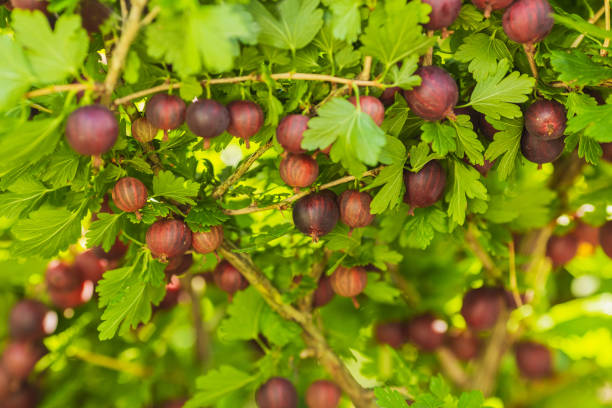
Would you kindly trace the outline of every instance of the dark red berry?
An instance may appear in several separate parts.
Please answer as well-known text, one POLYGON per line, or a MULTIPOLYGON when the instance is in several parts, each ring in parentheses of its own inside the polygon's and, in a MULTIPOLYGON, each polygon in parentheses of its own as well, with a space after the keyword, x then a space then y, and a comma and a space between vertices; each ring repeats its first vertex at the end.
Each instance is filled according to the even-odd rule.
POLYGON ((177 305, 181 289, 181 284, 179 278, 173 274, 170 279, 170 280, 166 285, 166 292, 164 297, 158 306, 159 309, 169 309, 177 305))
POLYGON ((493 141, 496 133, 499 132, 495 127, 486 120, 486 116, 481 114, 480 116, 479 114, 478 126, 483 135, 487 137, 489 140, 493 141))
POLYGON ((428 313, 413 318, 408 324, 407 329, 408 336, 410 341, 419 348, 424 351, 433 351, 443 344, 447 327, 447 323, 428 313))
POLYGON ((484 286, 479 288, 470 290, 464 295, 461 313, 465 320, 468 327, 477 331, 490 329, 494 327, 498 319, 500 314, 505 307, 505 298, 502 290, 498 288, 484 286))
POLYGON ((563 136, 566 126, 567 119, 565 109, 563 105, 556 101, 550 100, 538 100, 529 107, 525 113, 525 126, 528 132, 532 135, 547 140, 557 139, 563 136))
POLYGON ((339 196, 338 204, 340 212, 340 219, 348 226, 352 228, 358 228, 367 226, 371 224, 375 217, 375 215, 370 213, 370 205, 373 198, 366 192, 360 192, 352 190, 347 190, 339 196))
POLYGON ((429 4, 432 8, 432 10, 429 16, 429 22, 423 26, 428 30, 437 30, 448 27, 455 21, 459 14, 461 7, 462 0, 423 0, 423 3, 429 4))
POLYGON ((10 377, 20 380, 26 379, 30 374, 38 361, 45 353, 44 347, 38 343, 13 341, 7 345, 2 355, 2 366, 10 377))
POLYGON ((402 92, 402 88, 398 87, 391 87, 385 89, 379 98, 385 107, 391 106, 395 101, 395 96, 398 92, 402 92))
POLYGON ((322 307, 329 303, 334 297, 334 292, 331 286, 330 278, 324 274, 320 279, 318 285, 313 294, 313 299, 312 304, 314 308, 322 307))
POLYGON ((83 27, 91 34, 100 31, 100 28, 104 23, 112 14, 112 10, 98 0, 81 0, 80 9, 80 13, 83 27))
POLYGON ((167 276, 176 275, 180 275, 188 271, 193 264, 193 255, 190 253, 185 253, 187 254, 180 255, 176 257, 170 258, 168 264, 164 270, 167 276))
MULTIPOLYGON (((381 125, 384 119, 385 111, 384 106, 380 100, 372 96, 364 96, 359 96, 360 107, 361 111, 369 115, 373 120, 377 126, 381 125)), ((354 95, 348 99, 351 104, 357 107, 357 99, 354 95)))
POLYGON ((578 241, 573 234, 567 234, 563 236, 551 236, 547 244, 547 255, 552 261, 554 266, 557 267, 564 265, 574 258, 578 249, 578 241))
POLYGON ((70 114, 66 124, 66 136, 68 143, 75 152, 84 155, 91 155, 98 156, 110 150, 115 143, 118 136, 118 123, 114 114, 105 107, 98 105, 92 105, 79 108, 70 114))
POLYGON ((192 233, 192 245, 195 250, 201 254, 205 254, 213 252, 219 248, 222 243, 224 238, 224 234, 222 224, 217 226, 212 226, 209 231, 200 232, 196 232, 192 233))
POLYGON ((147 102, 145 110, 146 119, 154 126, 159 129, 166 130, 176 129, 182 125, 185 120, 186 104, 182 99, 174 95, 162 94, 156 94, 147 102))
POLYGON ((229 110, 219 102, 209 99, 202 99, 193 103, 187 108, 186 115, 186 123, 191 131, 204 139, 204 148, 207 149, 210 145, 210 139, 214 138, 222 134, 228 127, 230 120, 229 110))
POLYGON ((105 259, 108 261, 113 261, 121 259, 126 254, 128 249, 128 245, 124 243, 117 238, 115 242, 108 252, 103 250, 103 248, 98 246, 93 248, 94 254, 99 258, 105 259))
POLYGON ((395 349, 399 349, 408 340, 406 337, 406 330, 405 323, 401 322, 386 322, 377 324, 375 328, 375 337, 376 341, 380 344, 387 344, 395 349))
POLYGON ((131 129, 132 135, 138 142, 143 143, 147 143, 152 141, 156 136, 159 130, 159 129, 153 126, 145 117, 141 117, 132 122, 131 129))
POLYGON ((222 290, 226 292, 230 295, 230 298, 238 291, 244 290, 248 287, 249 283, 237 269, 232 264, 225 260, 223 260, 216 267, 213 275, 216 285, 222 290))
POLYGON ((473 4, 480 9, 484 10, 484 14, 487 19, 490 15, 491 11, 496 10, 502 9, 507 7, 515 0, 472 0, 473 4))
POLYGON ((33 341, 40 340, 47 335, 53 332, 57 324, 57 314, 51 311, 42 303, 38 301, 25 299, 19 302, 11 309, 9 320, 10 333, 12 339, 20 341, 33 341))
POLYGON ((327 189, 316 193, 312 193, 298 200, 293 207, 293 220, 296 227, 303 233, 312 237, 315 242, 321 237, 332 231, 336 225, 339 219, 339 211, 335 194, 327 189))
POLYGON ((305 396, 307 408, 337 408, 341 397, 341 389, 334 383, 327 380, 317 380, 310 385, 306 392, 306 396, 305 396))
POLYGON ((336 294, 345 297, 351 297, 356 307, 360 307, 359 306, 354 297, 363 292, 367 284, 367 272, 364 267, 359 266, 349 267, 339 266, 330 277, 330 281, 332 288, 336 294))
POLYGON ((565 147, 564 138, 562 138, 551 140, 545 140, 532 135, 525 131, 522 136, 521 141, 521 151, 524 157, 528 160, 539 165, 538 168, 541 168, 541 165, 545 163, 549 163, 553 162, 561 156, 565 147))
POLYGON ((289 186, 299 188, 309 186, 315 182, 319 173, 318 163, 311 156, 304 154, 294 154, 290 153, 281 161, 279 169, 281 179, 289 186))
POLYGON ((47 9, 48 2, 39 0, 11 0, 12 6, 16 9, 39 10, 45 12, 47 9))
POLYGON ((603 225, 599 230, 599 241, 603 250, 608 256, 608 257, 612 258, 612 221, 609 221, 603 225))
POLYGON ((436 203, 443 195, 446 184, 446 174, 444 170, 438 162, 434 160, 429 162, 418 172, 404 172, 404 181, 406 188, 406 192, 405 199, 406 203, 413 207, 421 208, 430 206, 436 203))
POLYGON ((52 288, 48 288, 48 293, 52 303, 57 307, 62 309, 73 308, 77 307, 87 302, 91 297, 93 293, 93 283, 90 281, 86 281, 81 283, 77 288, 62 290, 52 288))
POLYGON ((160 258, 164 262, 171 258, 182 254, 190 248, 192 241, 192 234, 186 224, 178 220, 161 220, 155 222, 148 230, 146 236, 146 242, 149 249, 154 256, 160 258))
POLYGON ((307 129, 310 118, 306 116, 297 114, 292 114, 283 118, 278 125, 276 132, 277 140, 282 147, 288 152, 297 154, 306 152, 300 147, 303 139, 303 134, 307 129))
POLYGON ((10 377, 8 373, 0 366, 0 401, 4 401, 5 399, 11 392, 12 385, 13 381, 10 377))
POLYGON ((449 334, 447 341, 448 346, 455 356, 461 360, 466 361, 474 359, 478 354, 480 347, 480 342, 479 338, 469 331, 460 331, 449 334))
POLYGON ((52 261, 48 266, 46 272, 45 279, 48 289, 67 291, 65 290, 72 290, 78 288, 82 285, 84 278, 79 270, 63 262, 57 261, 52 261))
POLYGON ((37 389, 33 386, 28 384, 23 384, 19 389, 13 392, 6 396, 6 399, 2 400, 2 408, 35 408, 38 404, 39 397, 37 389))
POLYGON ((230 122, 227 131, 234 136, 245 140, 245 144, 248 149, 250 146, 249 139, 257 133, 263 125, 264 117, 263 111, 259 105, 251 101, 234 101, 227 106, 230 116, 230 122))
POLYGON ((410 90, 404 91, 404 95, 410 108, 415 114, 424 119, 430 121, 442 120, 447 116, 453 113, 453 108, 456 104, 458 99, 458 89, 455 81, 444 69, 434 66, 426 66, 418 69, 415 74, 420 76, 422 80, 421 85, 410 90))
POLYGON ((258 408, 298 408, 298 397, 296 389, 291 382, 284 378, 279 377, 275 377, 270 379, 257 390, 255 397, 258 408))
POLYGON ((522 376, 529 379, 536 379, 545 378, 551 376, 553 371, 552 364, 552 356, 550 351, 546 346, 532 342, 520 342, 515 347, 515 356, 517 365, 522 376))
POLYGON ((108 267, 108 260, 98 257, 94 251, 95 250, 88 250, 78 255, 75 259, 73 267, 79 271, 81 275, 85 280, 89 280, 96 284, 102 277, 102 276, 108 267))
POLYGON ((603 154, 602 158, 607 161, 612 163, 612 142, 608 142, 610 143, 601 143, 602 151, 603 149, 603 154))
POLYGON ((554 24, 554 20, 551 15, 553 11, 547 0, 516 0, 513 4, 508 7, 503 16, 502 22, 504 31, 509 38, 513 41, 524 44, 533 44, 539 42, 550 33, 554 24))
POLYGON ((187 399, 174 399, 176 400, 166 401, 166 402, 162 404, 160 408, 182 408, 185 404, 187 401, 187 399))
POLYGON ((146 205, 148 194, 146 186, 138 179, 131 177, 124 177, 117 181, 112 192, 112 199, 116 206, 123 211, 128 212, 135 212, 138 219, 141 217, 138 211, 146 205))

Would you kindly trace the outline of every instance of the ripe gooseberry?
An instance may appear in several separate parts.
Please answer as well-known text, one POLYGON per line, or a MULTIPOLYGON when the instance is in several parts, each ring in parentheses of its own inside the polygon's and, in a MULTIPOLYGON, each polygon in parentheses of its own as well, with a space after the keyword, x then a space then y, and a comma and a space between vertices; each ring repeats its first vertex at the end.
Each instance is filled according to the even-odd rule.
POLYGON ((374 335, 377 343, 382 344, 387 344, 393 348, 398 349, 407 341, 406 334, 406 330, 405 323, 401 322, 384 322, 376 325, 374 335))
POLYGON ((538 163, 538 169, 542 169, 542 164, 553 162, 561 156, 565 147, 564 138, 562 138, 551 140, 546 140, 532 135, 528 132, 524 131, 521 140, 521 152, 526 159, 534 163, 538 163))
POLYGON ((436 203, 443 195, 447 180, 445 171, 436 160, 432 160, 425 165, 422 169, 417 172, 404 172, 404 181, 406 188, 405 202, 411 206, 411 215, 414 208, 422 208, 430 206, 436 203))
POLYGON ((599 241, 603 250, 608 256, 608 257, 612 258, 612 221, 609 221, 603 225, 599 230, 599 241))
POLYGON ((112 199, 116 206, 123 211, 135 213, 137 219, 142 219, 142 217, 138 210, 142 208, 146 205, 148 194, 146 186, 139 180, 133 177, 123 177, 116 183, 112 191, 112 199))
POLYGON ((462 0, 423 0, 423 3, 429 4, 431 6, 432 10, 429 16, 429 22, 424 25, 425 29, 434 31, 445 28, 449 26, 455 21, 459 14, 461 7, 462 0))
POLYGON ((330 281, 332 288, 336 294, 345 297, 351 297, 356 308, 359 308, 359 304, 355 297, 361 293, 365 288, 367 284, 367 272, 365 268, 360 266, 347 267, 339 266, 330 277, 330 281))
POLYGON ((603 149, 603 154, 602 158, 607 161, 612 163, 612 142, 608 142, 610 143, 601 143, 602 151, 603 149))
POLYGON ((10 334, 12 339, 20 341, 33 341, 40 340, 54 331, 57 325, 58 318, 56 313, 51 311, 42 303, 38 301, 26 299, 19 302, 13 306, 10 313, 9 322, 10 334))
POLYGON ((257 133, 263 124, 264 116, 262 109, 257 103, 250 101, 244 101, 234 101, 227 105, 230 116, 230 122, 227 131, 234 136, 245 140, 245 145, 247 149, 250 147, 249 139, 257 133))
POLYGON ((418 316, 411 319, 407 326, 408 337, 411 342, 423 351, 433 351, 443 344, 445 336, 448 326, 446 322, 437 318, 430 313, 426 313, 418 316))
POLYGON ((159 309, 169 309, 177 305, 181 289, 181 284, 179 279, 176 275, 172 275, 169 281, 165 287, 166 291, 164 297, 158 306, 159 309))
POLYGON ((426 120, 431 121, 441 120, 448 116, 453 114, 453 108, 456 104, 458 100, 458 88, 455 81, 444 69, 434 66, 426 66, 419 69, 414 73, 422 78, 421 84, 411 90, 404 91, 404 95, 411 110, 418 116, 426 120))
POLYGON ((463 304, 461 309, 461 313, 465 320, 468 327, 478 331, 490 329, 495 325, 501 313, 505 306, 505 298, 503 292, 498 288, 483 286, 479 288, 470 290, 463 296, 463 304))
POLYGON ((305 398, 308 408, 336 408, 340 402, 341 394, 340 388, 333 382, 326 380, 317 380, 308 387, 305 398))
POLYGON ((11 5, 16 9, 39 10, 46 13, 48 3, 47 1, 39 0, 11 0, 11 5))
POLYGON ((168 263, 164 271, 167 276, 180 275, 186 272, 192 266, 193 262, 193 256, 190 252, 176 257, 170 258, 168 263))
POLYGON ((80 11, 82 26, 91 34, 100 31, 100 26, 112 15, 112 10, 98 0, 81 0, 80 5, 80 11))
POLYGON ((563 236, 551 236, 547 243, 546 255, 552 260, 554 266, 557 267, 564 265, 571 261, 577 253, 578 247, 578 241, 573 234, 567 234, 563 236))
POLYGON ((33 385, 27 384, 22 384, 19 389, 9 394, 2 402, 3 403, 2 408, 37 408, 39 398, 38 391, 33 385))
POLYGON ((318 163, 313 158, 306 154, 294 154, 290 153, 280 162, 279 170, 281 179, 288 185, 297 189, 310 186, 316 181, 319 171, 318 163))
POLYGON ((375 215, 370 213, 370 205, 373 198, 366 192, 360 192, 352 190, 348 190, 339 195, 338 204, 340 212, 340 219, 348 226, 352 228, 359 228, 367 226, 371 224, 375 217, 375 215))
POLYGON ((153 126, 145 117, 141 117, 132 122, 131 126, 132 136, 139 142, 144 144, 152 141, 156 136, 159 129, 153 126))
POLYGON ((146 242, 147 246, 153 255, 166 263, 168 259, 182 254, 190 248, 192 241, 192 234, 186 224, 179 220, 160 220, 155 222, 148 230, 146 234, 146 242))
MULTIPOLYGON (((360 107, 361 111, 369 115, 373 120, 377 126, 381 125, 384 119, 385 111, 384 106, 380 100, 372 96, 363 95, 359 97, 360 107)), ((357 99, 354 95, 347 100, 356 107, 357 105, 357 99)))
POLYGON ((300 147, 303 139, 303 134, 307 129, 310 118, 306 116, 298 114, 292 114, 283 118, 278 125, 276 132, 277 140, 282 147, 288 152, 297 154, 306 152, 300 147))
POLYGON ((145 111, 146 119, 156 128, 164 130, 164 141, 167 141, 168 130, 175 129, 181 126, 185 120, 186 104, 182 99, 174 95, 164 94, 156 94, 146 103, 145 111))
POLYGON ((480 342, 479 338, 469 331, 466 330, 462 331, 457 331, 449 334, 447 338, 447 345, 456 357, 463 361, 468 361, 473 359, 478 355, 480 347, 480 342))
POLYGON ((479 9, 484 10, 484 14, 485 18, 489 18, 492 11, 502 9, 507 7, 515 0, 472 0, 473 4, 479 9))
POLYGON ((204 149, 210 148, 211 139, 221 135, 228 127, 230 120, 230 115, 228 110, 225 106, 218 102, 210 99, 202 99, 193 103, 187 108, 186 115, 186 123, 191 131, 204 139, 203 144, 204 149))
POLYGON ((379 98, 383 105, 383 106, 387 107, 391 105, 395 102, 395 96, 398 92, 402 92, 402 88, 398 87, 391 87, 385 89, 379 98))
POLYGON ((331 286, 330 278, 324 274, 319 280, 318 285, 313 294, 312 306, 315 308, 324 306, 332 300, 334 296, 334 292, 331 286))
POLYGON ((514 351, 517 365, 522 376, 523 376, 529 379, 538 379, 548 377, 552 374, 552 356, 550 350, 544 345, 533 342, 520 342, 515 347, 514 351))
POLYGON ((2 355, 2 366, 10 377, 20 380, 26 379, 30 374, 38 360, 46 353, 42 344, 22 341, 13 341, 6 346, 2 355))
POLYGON ((317 242, 320 237, 325 235, 332 231, 338 222, 339 216, 339 211, 335 194, 328 190, 323 190, 303 197, 297 201, 293 207, 293 220, 296 227, 305 234, 311 236, 314 242, 317 242))
POLYGON ((45 281, 48 288, 52 290, 63 291, 73 290, 79 288, 82 284, 84 280, 81 271, 63 262, 55 260, 55 261, 50 262, 46 270, 45 277, 45 281))
POLYGON ((215 282, 218 287, 229 295, 229 299, 231 300, 236 292, 246 289, 249 285, 249 283, 239 271, 231 263, 226 260, 222 260, 217 266, 214 271, 213 276, 215 282))
POLYGON ((552 100, 542 100, 535 101, 525 112, 525 127, 528 133, 534 136, 547 140, 557 139, 563 136, 566 126, 567 119, 566 116, 566 111, 563 105, 556 101, 552 100))
POLYGON ((533 44, 540 41, 549 34, 554 24, 554 20, 551 15, 553 11, 547 0, 516 0, 513 4, 508 7, 503 16, 502 22, 504 31, 509 38, 513 41, 524 44, 533 44))
POLYGON ((291 382, 284 378, 278 377, 274 377, 270 379, 257 390, 255 398, 258 408, 298 408, 298 397, 296 389, 291 382))
POLYGON ((213 252, 219 248, 222 243, 224 238, 224 234, 222 225, 218 225, 216 226, 212 226, 209 231, 195 232, 192 233, 192 245, 195 250, 201 254, 205 254, 213 252))
POLYGON ((79 108, 70 114, 67 121, 65 134, 68 143, 74 151, 82 155, 87 155, 98 156, 110 150, 115 143, 118 136, 118 123, 114 114, 104 106, 98 105, 92 105, 79 108))
POLYGON ((105 259, 108 261, 115 261, 121 259, 126 253, 128 249, 128 245, 124 243, 117 238, 114 243, 112 247, 108 251, 104 251, 103 247, 97 246, 93 248, 94 253, 98 258, 105 259))

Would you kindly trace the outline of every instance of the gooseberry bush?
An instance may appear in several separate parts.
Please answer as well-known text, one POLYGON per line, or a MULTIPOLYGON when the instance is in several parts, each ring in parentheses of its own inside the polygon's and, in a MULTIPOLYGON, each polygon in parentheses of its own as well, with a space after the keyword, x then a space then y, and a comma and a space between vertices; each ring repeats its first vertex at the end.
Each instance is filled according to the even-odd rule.
POLYGON ((0 407, 163 407, 356 408, 603 407, 612 403, 612 71, 609 0, 243 0, 239 1, 157 0, 1 0, 0 9, 0 407))

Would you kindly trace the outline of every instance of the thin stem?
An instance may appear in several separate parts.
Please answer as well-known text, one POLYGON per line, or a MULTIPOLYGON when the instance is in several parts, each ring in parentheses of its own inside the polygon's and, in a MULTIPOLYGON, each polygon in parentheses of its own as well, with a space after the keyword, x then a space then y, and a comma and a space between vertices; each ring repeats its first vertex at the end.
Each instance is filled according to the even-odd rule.
POLYGON ((511 240, 508 245, 509 251, 509 264, 510 284, 513 296, 517 307, 522 307, 522 301, 520 295, 518 291, 517 278, 516 272, 515 251, 515 247, 514 242, 515 241, 511 240))
MULTIPOLYGON (((611 28, 610 25, 610 0, 604 0, 605 16, 605 29, 609 32, 611 28)), ((607 47, 608 48, 610 44, 610 37, 607 37, 604 41, 603 45, 603 49, 599 52, 602 57, 604 57, 608 55, 607 47)))
POLYGON ((539 78, 537 67, 535 60, 535 48, 534 44, 523 44, 523 47, 526 55, 533 75, 536 80, 539 78))
POLYGON ((68 354, 88 363, 94 365, 121 372, 127 373, 139 377, 149 377, 152 373, 152 369, 132 362, 125 361, 78 348, 72 345, 68 350, 68 354))
POLYGON ((188 289, 188 293, 191 299, 193 326, 194 326, 196 350, 196 359, 201 363, 207 359, 209 354, 208 345, 209 344, 208 335, 204 327, 201 305, 200 295, 193 289, 192 284, 193 274, 189 274, 182 279, 188 289))
POLYGON ((468 245, 479 259, 490 276, 495 279, 499 278, 501 274, 500 270, 496 267, 492 259, 481 245, 476 236, 474 230, 474 225, 470 223, 465 233, 465 238, 468 245))
POLYGON ((122 230, 121 232, 124 237, 138 245, 142 247, 146 246, 145 245, 144 243, 134 238, 129 235, 124 231, 122 230))
MULTIPOLYGON (((424 57, 423 56, 423 61, 422 65, 424 66, 428 66, 432 65, 433 61, 433 46, 428 49, 428 50, 424 57)), ((433 37, 434 33, 434 31, 432 30, 428 30, 427 33, 427 37, 433 37)))
POLYGON ((77 83, 75 84, 53 85, 28 92, 23 96, 28 99, 51 94, 72 91, 76 92, 90 90, 100 90, 102 85, 98 84, 84 83, 85 84, 77 83))
POLYGON ((151 23, 157 16, 161 11, 161 9, 159 6, 155 6, 142 20, 140 23, 141 28, 151 23))
POLYGON ((469 377, 459 361, 452 352, 452 351, 445 347, 440 347, 436 353, 442 369, 446 376, 452 380, 455 384, 461 388, 467 388, 469 384, 469 377))
MULTIPOLYGON (((605 6, 604 6, 593 15, 594 16, 587 21, 591 24, 595 24, 604 13, 605 11, 605 6)), ((585 38, 585 34, 580 34, 571 45, 571 48, 577 48, 583 40, 585 38)))
POLYGON ((370 78, 372 66, 372 62, 373 60, 372 56, 365 56, 364 59, 363 69, 359 76, 360 81, 361 80, 369 80, 370 78))
MULTIPOLYGON (((230 215, 235 215, 246 214, 277 209, 283 209, 293 202, 307 195, 316 190, 321 190, 328 189, 335 186, 350 182, 357 178, 353 176, 346 176, 322 185, 318 187, 312 187, 285 199, 278 203, 262 207, 252 206, 240 209, 232 210, 224 210, 224 213, 230 215)), ((377 168, 366 172, 361 175, 361 178, 365 177, 374 176, 380 172, 384 166, 381 166, 377 168)))

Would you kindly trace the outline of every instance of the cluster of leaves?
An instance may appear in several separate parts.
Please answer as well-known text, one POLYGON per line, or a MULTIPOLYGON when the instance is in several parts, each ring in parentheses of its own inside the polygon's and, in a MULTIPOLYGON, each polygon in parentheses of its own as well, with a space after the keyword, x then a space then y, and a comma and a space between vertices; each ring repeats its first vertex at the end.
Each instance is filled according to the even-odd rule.
MULTIPOLYGON (((295 383, 301 396, 312 381, 326 375, 314 361, 299 358, 305 347, 300 326, 279 317, 254 287, 238 292, 231 303, 213 284, 206 288, 199 313, 204 315, 214 351, 205 373, 193 359, 190 309, 183 304, 169 312, 154 311, 165 294, 165 265, 153 259, 144 242, 147 228, 159 218, 182 217, 193 232, 223 224, 227 238, 240 244, 237 252, 248 253, 290 304, 311 293, 317 284, 306 272, 325 255, 328 275, 340 265, 372 265, 360 310, 355 310, 349 300, 337 297, 317 313, 331 348, 347 362, 352 374, 374 389, 378 405, 384 408, 404 407, 407 394, 417 402, 412 406, 474 408, 488 404, 477 391, 454 396, 443 379, 431 375, 439 369, 435 359, 408 345, 399 351, 373 344, 372 327, 380 321, 432 310, 462 328, 458 301, 467 287, 488 279, 462 239, 466 231, 476 232, 478 244, 504 266, 510 256, 506 244, 512 237, 549 224, 557 215, 590 207, 589 224, 602 225, 612 196, 612 168, 602 160, 601 143, 612 142, 612 98, 607 90, 612 76, 612 60, 599 54, 607 32, 587 22, 587 8, 570 2, 555 10, 556 27, 538 49, 539 82, 532 76, 522 48, 504 36, 499 13, 488 18, 466 1, 448 39, 425 35, 423 28, 431 8, 421 1, 311 0, 256 1, 203 4, 197 0, 152 0, 147 8, 159 13, 141 32, 129 50, 122 77, 112 96, 118 98, 171 81, 181 84, 177 92, 187 102, 204 95, 224 103, 243 98, 257 101, 265 110, 265 124, 252 141, 261 146, 271 140, 283 115, 300 112, 313 114, 301 146, 311 151, 333 145, 329 156, 318 155, 320 185, 347 175, 358 177, 355 186, 372 194, 371 211, 378 217, 372 226, 351 231, 341 224, 317 245, 298 233, 281 212, 228 216, 226 210, 277 203, 293 194, 278 177, 281 147, 276 143, 219 201, 212 198, 213 190, 234 171, 225 158, 238 143, 227 132, 214 140, 208 152, 186 126, 170 131, 168 143, 158 138, 144 147, 131 137, 130 123, 142 114, 145 97, 114 107, 121 124, 119 138, 100 169, 70 149, 63 137, 66 117, 77 107, 95 102, 121 31, 121 5, 113 1, 111 18, 97 32, 88 34, 81 26, 78 0, 52 1, 50 14, 0 8, 0 127, 0 281, 8 283, 8 291, 0 291, 0 304, 8 307, 18 294, 39 295, 45 262, 56 257, 69 258, 84 234, 86 246, 109 250, 118 237, 132 247, 118 268, 107 271, 97 288, 97 306, 86 305, 47 342, 50 353, 39 368, 50 368, 46 385, 50 389, 71 379, 71 386, 45 398, 45 407, 70 406, 86 397, 96 404, 109 405, 103 384, 121 382, 113 406, 141 406, 180 394, 193 396, 188 406, 243 406, 260 384, 273 375, 285 375, 295 383), (539 95, 563 103, 568 113, 565 162, 576 152, 587 164, 577 183, 560 191, 550 188, 552 165, 539 172, 520 153, 524 109, 539 95), (421 84, 414 71, 430 47, 434 47, 434 64, 444 66, 460 86, 460 107, 471 109, 498 129, 492 142, 482 135, 475 118, 461 113, 452 121, 426 122, 412 114, 400 92, 421 84), (417 172, 431 160, 439 160, 449 178, 443 201, 410 215, 404 201, 404 172, 417 172), (114 213, 98 213, 115 182, 128 174, 146 184, 150 197, 139 218, 110 206, 114 213), (96 363, 83 348, 156 367, 145 381, 104 371, 68 357, 96 363), (381 127, 343 97, 350 92, 379 96, 383 88, 400 87, 381 127), (358 89, 323 82, 272 78, 277 73, 325 74, 354 80, 361 75, 365 56, 373 57, 372 74, 378 86, 358 89), (246 75, 257 72, 259 80, 206 86, 206 79, 246 75), (32 90, 81 82, 85 91, 37 93, 32 90), (495 160, 494 170, 485 178, 472 165, 495 160), (587 37, 577 49, 569 46, 581 32, 587 37), (365 171, 382 166, 375 178, 361 177, 365 171), (599 104, 592 92, 603 96, 599 104)), ((550 278, 547 290, 534 276, 519 276, 520 290, 537 286, 540 302, 532 307, 555 325, 542 328, 533 314, 525 321, 531 336, 553 343, 574 359, 593 331, 567 310, 588 311, 590 306, 568 298, 569 278, 593 273, 602 283, 591 299, 594 305, 610 285, 610 262, 599 249, 595 256, 570 263, 563 275, 550 278), (564 336, 572 334, 577 340, 561 344, 564 336)), ((500 398, 525 404, 525 388, 512 364, 503 364, 503 379, 516 394, 500 391, 500 398)), ((214 255, 198 256, 188 276, 215 267, 214 255)), ((588 377, 595 384, 610 371, 587 365, 588 377)), ((610 324, 603 306, 594 313, 594 325, 610 324)), ((604 333, 596 340, 608 347, 604 333)))

